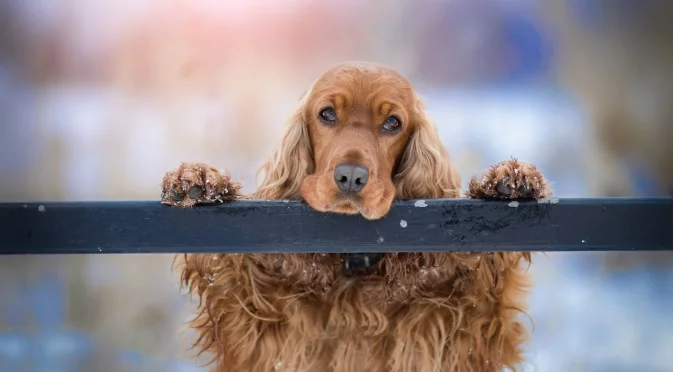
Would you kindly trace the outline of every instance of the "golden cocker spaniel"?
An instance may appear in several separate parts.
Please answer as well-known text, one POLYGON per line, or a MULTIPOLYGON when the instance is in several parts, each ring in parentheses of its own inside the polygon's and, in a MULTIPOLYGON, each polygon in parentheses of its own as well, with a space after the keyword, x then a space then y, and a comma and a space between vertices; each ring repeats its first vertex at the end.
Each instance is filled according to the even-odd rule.
MULTIPOLYGON (((517 367, 522 361, 522 346, 528 335, 519 317, 525 306, 524 298, 528 287, 524 262, 530 260, 529 253, 503 252, 485 254, 445 252, 419 253, 389 253, 381 254, 188 254, 175 257, 184 285, 200 296, 198 314, 191 324, 200 336, 194 347, 213 356, 212 371, 379 372, 486 372, 517 367)), ((394 199, 458 198, 461 180, 411 83, 391 68, 371 63, 345 63, 327 70, 305 93, 285 132, 280 146, 263 166, 263 180, 251 199, 301 199, 317 211, 360 215, 369 220, 385 217, 394 199)), ((200 163, 183 163, 178 169, 167 173, 163 180, 162 203, 181 207, 222 202, 239 198, 240 185, 216 169, 200 163)), ((552 196, 548 184, 534 165, 508 160, 492 166, 483 176, 472 178, 466 196, 474 198, 542 198, 552 196)))

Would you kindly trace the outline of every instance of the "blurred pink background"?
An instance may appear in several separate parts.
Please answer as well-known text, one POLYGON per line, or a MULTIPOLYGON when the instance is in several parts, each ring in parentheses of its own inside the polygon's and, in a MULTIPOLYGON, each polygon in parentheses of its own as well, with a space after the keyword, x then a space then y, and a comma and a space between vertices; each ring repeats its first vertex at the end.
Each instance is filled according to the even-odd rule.
MULTIPOLYGON (((228 170, 250 192, 255 188, 255 172, 279 139, 285 119, 309 84, 325 69, 344 60, 373 60, 392 66, 408 77, 427 100, 430 112, 464 179, 494 162, 514 156, 537 163, 553 182, 558 196, 654 196, 673 191, 670 138, 673 61, 671 27, 664 15, 672 6, 624 1, 608 6, 597 1, 400 0, 396 1, 146 0, 4 0, 0 8, 0 201, 39 200, 101 200, 158 199, 160 177, 183 161, 202 161, 228 170)), ((0 371, 204 371, 190 358, 182 328, 194 307, 178 290, 177 276, 170 272, 171 255, 113 255, 108 256, 0 257, 0 371)), ((673 304, 673 274, 671 254, 576 254, 541 256, 533 268, 538 278, 530 308, 537 327, 528 367, 540 371, 673 371, 673 322, 665 311, 673 304)))

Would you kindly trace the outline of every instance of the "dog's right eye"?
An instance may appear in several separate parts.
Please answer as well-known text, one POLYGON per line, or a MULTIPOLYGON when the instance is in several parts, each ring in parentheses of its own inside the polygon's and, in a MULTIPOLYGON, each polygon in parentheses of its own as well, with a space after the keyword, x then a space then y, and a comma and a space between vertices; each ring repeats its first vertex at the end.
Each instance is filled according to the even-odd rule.
POLYGON ((336 111, 332 108, 326 108, 322 110, 321 110, 319 114, 319 116, 320 120, 326 123, 336 123, 337 119, 336 111))

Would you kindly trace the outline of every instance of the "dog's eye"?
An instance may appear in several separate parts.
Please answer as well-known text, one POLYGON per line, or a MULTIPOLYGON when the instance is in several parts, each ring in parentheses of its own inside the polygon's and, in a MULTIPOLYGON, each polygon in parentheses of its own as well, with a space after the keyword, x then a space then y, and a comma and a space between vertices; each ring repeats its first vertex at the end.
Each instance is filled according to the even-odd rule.
POLYGON ((391 116, 387 118, 383 124, 383 129, 387 130, 388 131, 394 131, 398 130, 401 126, 401 123, 399 119, 395 116, 391 116))
POLYGON ((335 110, 332 108, 326 108, 322 110, 321 110, 319 114, 319 118, 323 121, 329 123, 335 123, 337 120, 337 116, 335 110))

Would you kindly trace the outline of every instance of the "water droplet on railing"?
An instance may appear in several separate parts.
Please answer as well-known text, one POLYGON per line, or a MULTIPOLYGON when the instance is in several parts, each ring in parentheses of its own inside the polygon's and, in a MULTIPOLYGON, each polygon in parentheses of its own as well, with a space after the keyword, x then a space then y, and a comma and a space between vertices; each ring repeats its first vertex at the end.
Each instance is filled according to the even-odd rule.
POLYGON ((426 207, 427 205, 425 201, 426 200, 417 200, 414 204, 415 207, 426 207))

